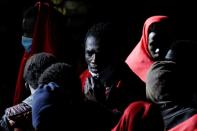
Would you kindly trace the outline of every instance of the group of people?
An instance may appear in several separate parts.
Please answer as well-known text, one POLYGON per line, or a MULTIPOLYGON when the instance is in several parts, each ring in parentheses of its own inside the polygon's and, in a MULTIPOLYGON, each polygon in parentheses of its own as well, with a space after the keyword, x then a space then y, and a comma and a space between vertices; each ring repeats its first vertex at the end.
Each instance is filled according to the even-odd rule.
POLYGON ((197 94, 193 78, 189 73, 196 72, 194 63, 192 63, 194 59, 197 42, 190 40, 175 40, 173 26, 168 16, 159 15, 149 17, 145 22, 143 27, 141 39, 125 60, 122 56, 120 50, 122 48, 120 34, 116 29, 116 25, 111 22, 100 22, 93 25, 87 32, 84 39, 84 50, 87 67, 79 76, 74 64, 61 59, 68 53, 64 53, 64 47, 60 45, 65 42, 59 38, 62 34, 58 27, 54 29, 51 13, 52 11, 48 2, 38 2, 29 15, 37 16, 32 18, 27 17, 23 22, 25 30, 24 36, 22 38, 25 53, 21 63, 17 84, 15 98, 15 105, 5 109, 5 113, 0 121, 0 129, 5 131, 16 130, 28 130, 44 131, 67 130, 75 131, 79 129, 89 131, 163 131, 167 130, 172 131, 195 131, 197 128, 197 94), (24 96, 23 88, 27 87, 31 92, 28 96, 24 96), (56 34, 56 30, 60 35, 56 34), (59 37, 52 38, 57 35, 59 37), (57 49, 61 47, 60 51, 57 49))

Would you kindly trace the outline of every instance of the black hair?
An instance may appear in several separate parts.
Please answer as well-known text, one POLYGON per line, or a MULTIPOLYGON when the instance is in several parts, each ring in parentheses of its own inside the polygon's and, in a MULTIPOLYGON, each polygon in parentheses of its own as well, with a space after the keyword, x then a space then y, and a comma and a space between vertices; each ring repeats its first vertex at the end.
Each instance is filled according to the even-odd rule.
POLYGON ((105 21, 103 22, 99 22, 95 24, 91 27, 89 29, 86 34, 84 43, 86 41, 87 37, 91 36, 96 37, 100 42, 98 43, 102 45, 100 46, 104 46, 105 49, 109 49, 109 51, 113 52, 111 53, 117 56, 115 57, 123 58, 125 54, 124 53, 126 47, 125 47, 127 43, 127 37, 126 32, 123 27, 123 26, 118 23, 109 21, 105 21))
POLYGON ((32 88, 36 89, 38 85, 38 80, 40 76, 46 68, 50 66, 52 64, 56 62, 57 62, 57 60, 55 56, 49 53, 43 52, 39 53, 38 53, 31 56, 27 61, 25 65, 23 76, 23 77, 27 83, 31 85, 32 87, 32 88))
MULTIPOLYGON (((113 42, 115 38, 118 38, 114 36, 117 34, 115 34, 115 30, 112 25, 112 23, 106 22, 101 22, 96 24, 95 24, 90 28, 86 34, 85 40, 86 40, 88 36, 93 36, 100 40, 101 41, 102 41, 101 43, 100 41, 101 45, 103 42, 104 41, 112 41, 108 43, 107 44, 113 43, 112 40, 113 42)), ((107 45, 103 45, 107 47, 109 46, 107 45)))
POLYGON ((80 79, 79 78, 71 65, 64 63, 56 63, 54 64, 53 64, 45 70, 41 76, 40 77, 38 83, 41 84, 47 84, 51 82, 54 82, 61 87, 63 87, 65 90, 69 98, 70 99, 78 101, 80 101, 82 96, 81 85, 80 79))
POLYGON ((174 61, 179 63, 179 62, 183 64, 187 61, 188 61, 192 60, 191 61, 195 59, 195 57, 197 46, 197 42, 193 40, 177 40, 173 42, 170 48, 170 50, 173 52, 169 55, 171 56, 165 56, 169 58, 165 58, 168 60, 174 61))
POLYGON ((86 35, 86 38, 91 35, 98 37, 102 37, 110 35, 111 34, 109 34, 111 30, 110 25, 112 25, 108 22, 104 23, 106 22, 102 22, 98 23, 92 26, 88 31, 86 35))
POLYGON ((23 32, 31 35, 33 34, 33 30, 35 25, 36 20, 37 10, 35 6, 31 6, 25 10, 23 14, 22 28, 23 32))

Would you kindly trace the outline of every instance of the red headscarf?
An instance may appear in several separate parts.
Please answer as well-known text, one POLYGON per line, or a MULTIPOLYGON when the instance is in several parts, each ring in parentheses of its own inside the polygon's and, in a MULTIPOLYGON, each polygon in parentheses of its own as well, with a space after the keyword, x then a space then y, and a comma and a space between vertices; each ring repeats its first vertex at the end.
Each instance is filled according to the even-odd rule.
POLYGON ((24 67, 26 62, 29 57, 36 53, 42 52, 46 52, 51 53, 55 55, 57 55, 58 52, 56 47, 53 46, 55 45, 52 39, 53 35, 52 34, 52 21, 51 16, 52 12, 51 8, 52 8, 50 4, 44 0, 43 1, 41 0, 35 4, 35 8, 36 7, 38 11, 36 19, 36 21, 33 34, 33 38, 31 50, 28 54, 28 52, 24 52, 24 54, 20 64, 20 66, 17 79, 15 92, 14 101, 14 105, 19 103, 22 99, 22 97, 24 94, 24 83, 23 77, 24 67))
POLYGON ((162 117, 158 108, 154 105, 150 103, 142 101, 138 101, 130 104, 125 110, 123 115, 118 123, 111 131, 164 131, 164 126, 162 117))
POLYGON ((151 25, 156 22, 159 22, 168 18, 167 16, 153 16, 149 18, 145 21, 143 28, 143 30, 141 38, 139 42, 129 55, 126 60, 126 62, 130 68, 139 78, 145 82, 146 80, 146 76, 147 72, 151 65, 154 61, 152 59, 148 50, 148 32, 150 25, 151 25))

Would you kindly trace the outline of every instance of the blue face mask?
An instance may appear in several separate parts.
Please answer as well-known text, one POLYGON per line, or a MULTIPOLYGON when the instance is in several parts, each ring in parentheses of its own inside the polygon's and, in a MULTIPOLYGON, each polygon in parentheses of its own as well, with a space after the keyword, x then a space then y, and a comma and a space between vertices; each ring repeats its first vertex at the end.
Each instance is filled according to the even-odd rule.
POLYGON ((32 44, 32 38, 28 37, 22 36, 22 40, 21 43, 22 41, 22 46, 23 46, 26 52, 30 52, 32 44))

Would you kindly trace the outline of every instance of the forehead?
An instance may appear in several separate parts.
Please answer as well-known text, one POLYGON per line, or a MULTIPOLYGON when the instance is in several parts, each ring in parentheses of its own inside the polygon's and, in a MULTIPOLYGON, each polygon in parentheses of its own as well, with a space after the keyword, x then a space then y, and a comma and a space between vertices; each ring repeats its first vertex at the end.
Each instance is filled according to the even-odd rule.
POLYGON ((85 50, 95 50, 100 51, 104 52, 102 51, 108 51, 106 50, 110 51, 114 50, 115 46, 114 44, 115 44, 113 41, 107 38, 103 39, 105 38, 101 38, 97 36, 96 36, 91 35, 87 37, 85 41, 85 50), (112 44, 113 42, 113 46, 112 44))
POLYGON ((85 49, 96 49, 100 48, 100 42, 96 37, 92 36, 88 36, 86 39, 85 44, 85 49))
POLYGON ((163 21, 152 23, 149 27, 148 32, 168 32, 171 30, 169 30, 171 27, 170 23, 166 20, 163 20, 163 21))

